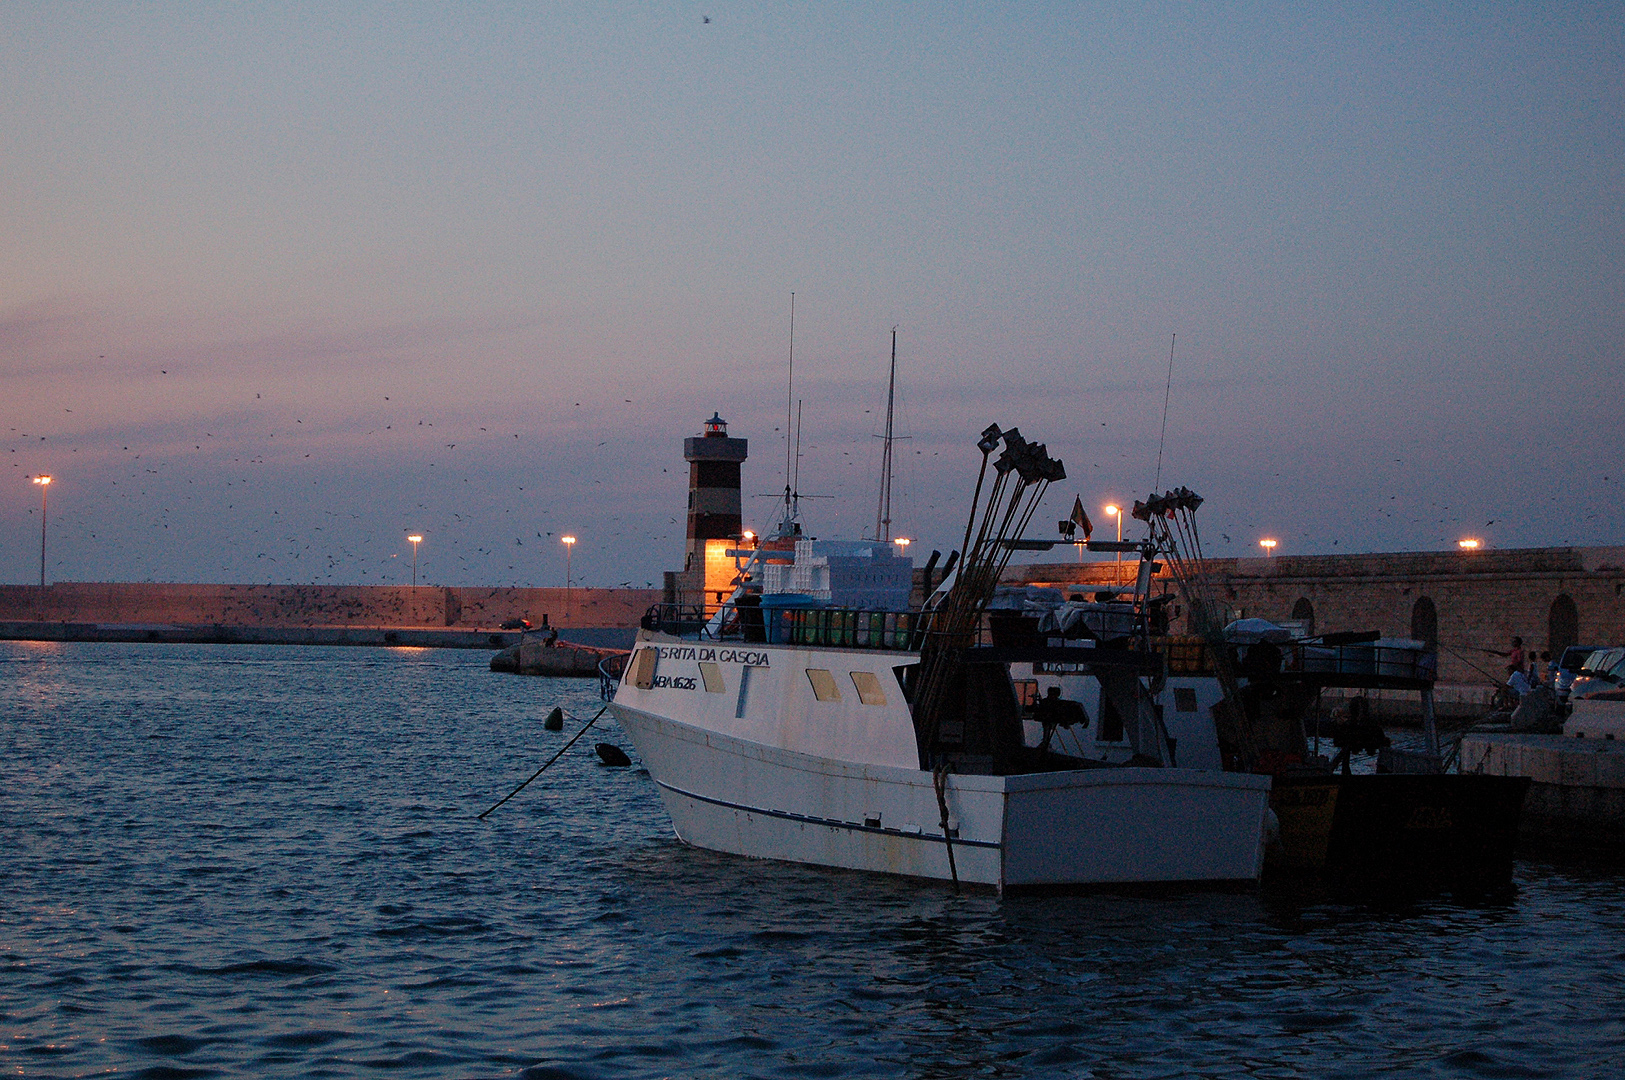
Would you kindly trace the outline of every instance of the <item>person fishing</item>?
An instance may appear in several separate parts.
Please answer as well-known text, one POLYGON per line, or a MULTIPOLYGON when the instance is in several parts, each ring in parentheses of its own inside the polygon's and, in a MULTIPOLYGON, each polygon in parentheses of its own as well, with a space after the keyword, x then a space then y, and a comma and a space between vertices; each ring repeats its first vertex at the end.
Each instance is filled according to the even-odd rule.
POLYGON ((1524 673, 1527 667, 1527 658, 1521 636, 1514 635, 1511 639, 1511 649, 1507 651, 1490 650, 1493 654, 1507 657, 1506 673, 1509 678, 1515 674, 1524 673))

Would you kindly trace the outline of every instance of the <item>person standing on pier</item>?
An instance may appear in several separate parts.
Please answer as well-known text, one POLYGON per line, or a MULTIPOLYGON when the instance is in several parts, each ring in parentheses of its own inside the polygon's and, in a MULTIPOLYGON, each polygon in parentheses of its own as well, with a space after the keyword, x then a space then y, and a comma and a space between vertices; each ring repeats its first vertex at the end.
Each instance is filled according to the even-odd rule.
POLYGON ((1510 677, 1515 674, 1526 673, 1527 665, 1527 660, 1521 637, 1514 635, 1511 639, 1511 649, 1506 652, 1497 652, 1497 655, 1507 656, 1506 674, 1510 677))

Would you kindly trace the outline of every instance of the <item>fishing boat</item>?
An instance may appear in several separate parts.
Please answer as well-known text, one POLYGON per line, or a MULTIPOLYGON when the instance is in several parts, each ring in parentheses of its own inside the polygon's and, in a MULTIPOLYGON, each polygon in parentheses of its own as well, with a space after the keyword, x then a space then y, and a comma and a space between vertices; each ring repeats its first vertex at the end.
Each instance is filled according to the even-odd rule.
MULTIPOLYGON (((1270 801, 1279 828, 1266 862, 1279 872, 1321 875, 1339 886, 1378 892, 1440 885, 1465 891, 1497 886, 1509 880, 1527 779, 1449 771, 1450 754, 1442 752, 1433 712, 1435 656, 1422 641, 1384 638, 1376 630, 1301 636, 1261 619, 1232 619, 1206 571, 1195 514, 1203 499, 1183 487, 1137 504, 1133 515, 1149 524, 1134 588, 1063 599, 1057 589, 1005 589, 1004 619, 1027 624, 1013 633, 1086 640, 1101 649, 1138 642, 1161 659, 1160 673, 1146 683, 1152 709, 1162 718, 1170 754, 1180 765, 1268 775, 1272 782, 1270 801), (1412 750, 1395 748, 1367 706, 1366 691, 1416 693, 1423 722, 1422 747, 1412 750), (1347 697, 1346 714, 1323 731, 1321 698, 1328 689, 1347 697), (1178 600, 1188 616, 1188 634, 1170 634, 1167 611, 1178 600), (1370 771, 1354 772, 1350 761, 1358 753, 1370 771)), ((1024 702, 1053 689, 1096 710, 1092 730, 1062 733, 1059 744, 1078 756, 1113 761, 1144 752, 1122 722, 1125 695, 1097 670, 1044 662, 1018 666, 1012 676, 1024 702)), ((1028 719, 1028 742, 1039 736, 1039 725, 1028 719)))
MULTIPOLYGON (((820 541, 804 535, 789 513, 774 538, 725 550, 739 568, 733 593, 716 606, 663 604, 650 609, 608 707, 636 746, 681 840, 698 847, 756 857, 1008 889, 1212 882, 1255 882, 1262 871, 1270 781, 1266 775, 1178 767, 1153 709, 1135 706, 1128 721, 1146 752, 1121 762, 1094 761, 1027 741, 1010 664, 1067 663, 1098 671, 1129 700, 1145 704, 1157 657, 1145 648, 1100 649, 1038 641, 994 640, 985 609, 1046 488, 1066 472, 1042 447, 994 424, 981 433, 981 464, 960 561, 950 555, 943 580, 920 606, 909 605, 913 563, 882 536, 868 541, 820 541)), ((690 461, 710 461, 728 448, 692 447, 690 461)))
MULTIPOLYGON (((1235 657, 1238 710, 1229 712, 1213 649, 1197 635, 1169 635, 1152 638, 1151 647, 1166 657, 1162 675, 1148 682, 1154 708, 1163 715, 1171 749, 1182 766, 1257 772, 1271 776, 1270 803, 1279 828, 1266 854, 1266 870, 1328 877, 1341 885, 1379 891, 1416 885, 1493 886, 1509 878, 1527 779, 1448 771, 1431 723, 1432 659, 1422 642, 1380 638, 1375 632, 1332 634, 1294 640, 1282 627, 1262 632, 1237 625, 1263 620, 1240 620, 1225 627, 1223 648, 1235 657), (1364 691, 1415 692, 1425 721, 1421 750, 1397 750, 1367 707, 1364 691), (1335 724, 1321 725, 1321 694, 1329 690, 1348 695, 1335 724), (1349 765, 1357 753, 1365 764, 1357 773, 1349 765)), ((1022 701, 1038 701, 1050 688, 1087 706, 1094 724, 1059 734, 1060 745, 1073 754, 1105 761, 1124 760, 1137 753, 1108 679, 1064 663, 1015 666, 1012 675, 1022 701)), ((1041 738, 1041 726, 1030 716, 1026 723, 1029 744, 1041 738)), ((1124 601, 1090 606, 1127 606, 1124 601)))

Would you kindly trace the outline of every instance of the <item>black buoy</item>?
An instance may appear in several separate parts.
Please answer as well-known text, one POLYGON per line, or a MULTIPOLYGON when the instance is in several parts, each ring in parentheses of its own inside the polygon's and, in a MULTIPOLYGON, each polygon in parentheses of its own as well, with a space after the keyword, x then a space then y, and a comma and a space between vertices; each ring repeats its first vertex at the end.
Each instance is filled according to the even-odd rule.
POLYGON ((631 762, 628 756, 617 746, 607 743, 597 743, 595 749, 603 764, 608 766, 621 767, 631 766, 631 762))
POLYGON ((564 724, 564 714, 561 707, 554 707, 544 721, 544 729, 550 731, 562 731, 564 724))

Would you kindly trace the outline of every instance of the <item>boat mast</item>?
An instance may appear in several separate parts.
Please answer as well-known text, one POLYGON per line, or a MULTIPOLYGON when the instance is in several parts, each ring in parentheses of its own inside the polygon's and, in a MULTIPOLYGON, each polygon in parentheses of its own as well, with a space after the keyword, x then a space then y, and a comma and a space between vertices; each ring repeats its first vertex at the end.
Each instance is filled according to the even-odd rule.
POLYGON ((894 326, 892 333, 891 354, 885 429, 881 470, 881 480, 875 537, 879 541, 890 541, 894 430, 894 405, 897 350, 897 331, 894 326))

